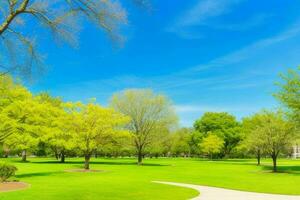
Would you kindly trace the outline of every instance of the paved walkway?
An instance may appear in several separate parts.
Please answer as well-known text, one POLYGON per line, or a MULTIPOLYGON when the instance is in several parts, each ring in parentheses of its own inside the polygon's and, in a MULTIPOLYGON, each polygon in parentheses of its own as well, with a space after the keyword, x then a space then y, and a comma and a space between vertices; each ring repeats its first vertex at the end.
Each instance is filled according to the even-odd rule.
POLYGON ((300 196, 284 195, 267 194, 250 192, 246 192, 234 190, 225 189, 213 187, 204 186, 188 184, 170 182, 154 181, 153 182, 162 184, 166 184, 171 185, 183 187, 190 188, 194 189, 200 192, 200 195, 192 199, 193 200, 300 200, 300 196))

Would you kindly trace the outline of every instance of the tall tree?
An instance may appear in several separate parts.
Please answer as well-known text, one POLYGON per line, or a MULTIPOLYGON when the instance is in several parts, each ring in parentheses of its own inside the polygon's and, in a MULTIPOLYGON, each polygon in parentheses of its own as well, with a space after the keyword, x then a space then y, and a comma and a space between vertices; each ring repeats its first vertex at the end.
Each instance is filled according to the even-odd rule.
POLYGON ((177 118, 173 108, 170 102, 166 97, 162 95, 158 95, 154 94, 151 90, 139 89, 133 89, 131 90, 126 90, 122 92, 114 94, 111 100, 111 106, 118 111, 130 117, 131 121, 128 127, 134 136, 134 143, 138 159, 138 164, 142 164, 142 160, 145 153, 145 149, 154 141, 161 129, 170 129, 177 123, 177 118))
MULTIPOLYGON (((126 24, 127 20, 127 15, 125 10, 119 2, 111 0, 100 1, 96 0, 62 0, 58 1, 46 0, 7 0, 0 2, 0 33, 1 51, 2 55, 7 55, 0 59, 0 74, 12 73, 17 71, 26 74, 32 73, 34 66, 41 66, 43 62, 43 57, 39 54, 35 39, 38 36, 33 34, 33 30, 41 27, 35 24, 42 25, 46 31, 51 33, 55 40, 64 41, 76 46, 77 44, 77 36, 81 26, 78 22, 87 20, 95 24, 107 33, 114 40, 123 40, 118 31, 121 25, 126 24)), ((136 3, 146 5, 145 0, 135 0, 136 3)))
POLYGON ((229 156, 232 151, 238 144, 241 140, 241 126, 239 122, 235 119, 235 117, 225 112, 216 113, 214 112, 207 112, 199 119, 195 121, 194 126, 195 130, 196 130, 206 136, 211 132, 215 134, 224 140, 224 146, 222 151, 221 152, 223 156, 229 156))

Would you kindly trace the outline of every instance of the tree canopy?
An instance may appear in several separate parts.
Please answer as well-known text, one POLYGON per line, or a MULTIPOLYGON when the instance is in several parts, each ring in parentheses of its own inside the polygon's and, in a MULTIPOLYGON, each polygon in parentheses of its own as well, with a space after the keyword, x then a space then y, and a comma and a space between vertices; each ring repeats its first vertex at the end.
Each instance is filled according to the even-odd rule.
POLYGON ((138 157, 138 163, 141 164, 142 162, 142 158, 146 148, 154 141, 156 137, 159 133, 161 129, 170 129, 176 125, 177 119, 176 115, 170 102, 166 97, 162 95, 158 95, 154 94, 152 90, 139 90, 126 90, 122 92, 114 94, 111 100, 111 106, 118 111, 131 118, 128 128, 133 135, 134 140, 134 144, 138 157))

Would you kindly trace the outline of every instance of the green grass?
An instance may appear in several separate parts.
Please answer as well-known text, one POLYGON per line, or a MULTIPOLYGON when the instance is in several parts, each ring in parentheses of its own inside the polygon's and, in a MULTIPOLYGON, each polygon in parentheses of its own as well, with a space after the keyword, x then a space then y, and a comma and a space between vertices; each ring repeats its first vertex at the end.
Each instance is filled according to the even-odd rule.
POLYGON ((30 158, 30 162, 26 163, 22 163, 15 159, 8 160, 4 159, 0 160, 11 162, 18 167, 17 179, 31 184, 31 188, 26 190, 6 193, 0 193, 0 200, 32 200, 36 199, 51 200, 56 200, 60 199, 69 200, 114 200, 118 199, 143 200, 163 199, 182 200, 191 198, 198 195, 196 191, 189 189, 152 183, 155 180, 180 182, 213 186, 257 192, 262 192, 284 194, 300 194, 299 186, 300 180, 300 161, 296 160, 279 160, 279 170, 283 173, 272 173, 270 169, 270 161, 264 161, 264 166, 259 167, 255 165, 255 160, 239 160, 211 161, 196 159, 147 159, 144 166, 137 166, 134 159, 92 159, 91 169, 99 169, 105 171, 100 173, 75 173, 65 172, 66 169, 74 169, 82 167, 82 159, 68 159, 66 164, 57 163, 53 160, 44 158, 30 158))

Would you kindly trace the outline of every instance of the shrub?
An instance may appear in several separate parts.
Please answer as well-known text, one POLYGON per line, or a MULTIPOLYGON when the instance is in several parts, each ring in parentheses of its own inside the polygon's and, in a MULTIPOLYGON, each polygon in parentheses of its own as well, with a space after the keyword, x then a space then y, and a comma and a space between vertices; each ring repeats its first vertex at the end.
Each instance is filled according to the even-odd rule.
POLYGON ((0 182, 4 182, 5 181, 12 176, 14 176, 16 171, 17 171, 17 168, 15 166, 3 163, 0 163, 0 182))

